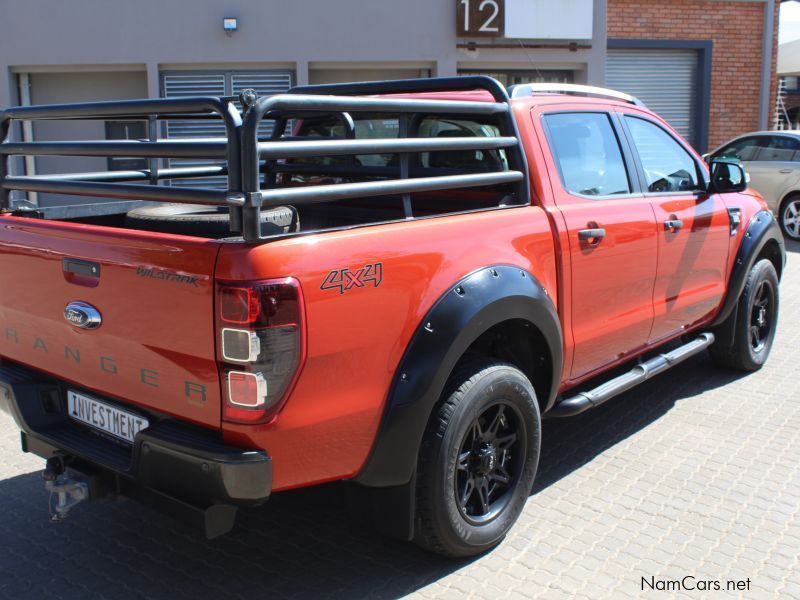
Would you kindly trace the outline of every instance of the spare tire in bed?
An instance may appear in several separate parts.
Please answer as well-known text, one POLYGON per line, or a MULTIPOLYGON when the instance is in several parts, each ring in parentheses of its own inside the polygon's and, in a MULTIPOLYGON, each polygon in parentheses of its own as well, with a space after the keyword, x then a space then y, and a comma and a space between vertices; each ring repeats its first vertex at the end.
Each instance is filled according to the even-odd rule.
MULTIPOLYGON (((228 207, 186 204, 165 204, 166 205, 140 207, 129 211, 126 216, 125 224, 127 228, 158 232, 216 238, 231 237, 228 207)), ((262 235, 266 236, 298 231, 298 217, 296 209, 290 205, 261 210, 261 227, 262 235)))

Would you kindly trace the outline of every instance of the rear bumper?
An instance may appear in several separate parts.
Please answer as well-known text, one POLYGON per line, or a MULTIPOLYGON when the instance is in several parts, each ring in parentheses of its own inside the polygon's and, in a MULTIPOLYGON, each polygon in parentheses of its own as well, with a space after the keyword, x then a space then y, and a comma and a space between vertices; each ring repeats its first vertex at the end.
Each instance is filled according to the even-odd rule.
POLYGON ((120 494, 146 500, 159 499, 159 503, 185 505, 202 511, 217 505, 257 505, 267 500, 271 492, 272 480, 271 459, 265 452, 234 447, 224 444, 219 433, 173 420, 150 415, 151 426, 138 434, 132 447, 102 437, 67 417, 65 407, 66 385, 30 369, 0 361, 0 409, 11 414, 22 432, 22 449, 45 458, 61 455, 69 466, 80 472, 89 471, 97 473, 120 494))

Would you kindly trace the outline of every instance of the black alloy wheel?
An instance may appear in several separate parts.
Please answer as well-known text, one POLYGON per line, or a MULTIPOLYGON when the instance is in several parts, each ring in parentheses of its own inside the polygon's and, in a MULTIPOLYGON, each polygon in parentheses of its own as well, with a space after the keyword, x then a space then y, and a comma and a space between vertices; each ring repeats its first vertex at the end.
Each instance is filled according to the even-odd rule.
POLYGON ((754 352, 761 352, 765 347, 771 337, 772 325, 774 318, 775 291, 770 280, 766 279, 760 282, 755 293, 755 297, 752 308, 750 322, 750 340, 751 346, 754 352))
POLYGON ((456 501, 465 520, 478 526, 495 518, 506 505, 510 497, 509 491, 514 488, 519 478, 522 464, 521 456, 523 448, 518 439, 520 416, 515 408, 502 401, 485 410, 473 420, 462 441, 456 468, 456 501))
POLYGON ((769 357, 776 332, 779 312, 779 280, 775 266, 769 259, 761 259, 753 266, 748 274, 744 288, 735 308, 727 319, 715 329, 716 340, 709 350, 712 359, 717 365, 742 371, 754 371, 760 369, 769 357))
POLYGON ((530 493, 538 464, 541 434, 541 418, 536 393, 528 377, 517 367, 489 357, 476 356, 464 358, 456 367, 442 395, 440 403, 431 416, 419 454, 416 482, 416 511, 414 541, 432 552, 454 557, 474 556, 497 545, 509 531, 518 518, 530 493))

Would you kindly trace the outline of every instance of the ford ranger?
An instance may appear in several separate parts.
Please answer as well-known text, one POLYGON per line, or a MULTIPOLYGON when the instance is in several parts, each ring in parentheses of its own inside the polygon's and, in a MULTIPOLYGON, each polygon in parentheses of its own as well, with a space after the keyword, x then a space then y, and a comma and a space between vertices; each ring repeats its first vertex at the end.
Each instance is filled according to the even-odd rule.
POLYGON ((534 84, 505 88, 489 77, 466 77, 297 87, 278 96, 200 97, 17 107, 2 112, 0 139, 0 405, 20 426, 22 450, 46 458, 44 477, 56 521, 83 499, 129 497, 197 523, 210 538, 232 529, 237 507, 263 504, 273 492, 343 480, 355 506, 386 532, 452 557, 477 554, 499 543, 516 521, 532 489, 540 452, 541 420, 580 414, 705 350, 718 365, 750 372, 765 364, 775 335, 785 246, 774 219, 737 161, 717 160, 709 165, 664 121, 631 95, 587 86, 534 84), (148 123, 148 140, 21 140, 18 122, 54 119, 148 123), (107 170, 20 175, 22 156, 99 157, 109 159, 107 170), (218 137, 184 139, 163 137, 164 124, 182 119, 216 124, 218 137), (66 196, 82 202, 56 210, 43 199, 66 196), (102 198, 100 211, 86 197, 102 198), (38 205, 23 193, 42 196, 38 205))

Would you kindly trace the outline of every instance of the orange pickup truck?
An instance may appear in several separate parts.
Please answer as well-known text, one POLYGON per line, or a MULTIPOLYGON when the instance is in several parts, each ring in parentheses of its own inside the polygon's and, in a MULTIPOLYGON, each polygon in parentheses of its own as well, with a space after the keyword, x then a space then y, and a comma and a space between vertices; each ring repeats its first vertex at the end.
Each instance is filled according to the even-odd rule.
POLYGON ((275 491, 345 480, 354 504, 384 531, 449 556, 475 555, 498 543, 516 521, 532 488, 540 450, 541 418, 579 414, 702 351, 724 367, 755 371, 767 360, 776 329, 780 278, 785 260, 783 238, 761 197, 747 190, 741 165, 724 159, 708 166, 672 128, 633 96, 586 86, 535 84, 505 88, 489 77, 456 78, 295 87, 287 94, 265 97, 159 99, 10 108, 2 112, 0 155, 0 403, 21 429, 22 449, 46 458, 45 485, 55 496, 52 517, 58 520, 85 499, 128 496, 200 524, 210 538, 232 529, 237 507, 262 504, 275 491), (148 121, 150 139, 15 141, 16 122, 50 119, 148 121), (140 158, 148 168, 32 175, 12 173, 21 156, 140 158), (182 118, 216 126, 217 138, 160 138, 165 124, 182 118), (102 204, 36 205, 19 197, 33 191, 43 198, 92 196, 102 204))

